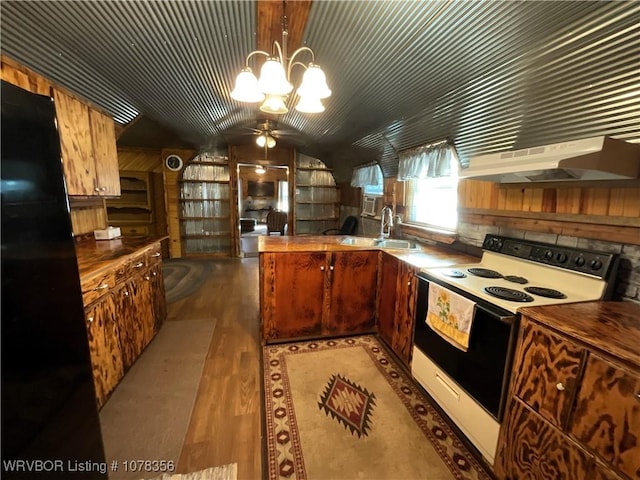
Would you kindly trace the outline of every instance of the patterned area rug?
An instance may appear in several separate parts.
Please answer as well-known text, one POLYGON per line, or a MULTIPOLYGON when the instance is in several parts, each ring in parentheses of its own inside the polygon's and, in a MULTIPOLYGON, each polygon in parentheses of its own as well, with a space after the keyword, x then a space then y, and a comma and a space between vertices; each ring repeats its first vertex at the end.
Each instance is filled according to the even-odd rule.
POLYGON ((163 271, 166 299, 169 304, 187 297, 194 293, 202 286, 211 270, 210 266, 206 261, 200 260, 171 259, 163 262, 163 271))
POLYGON ((410 379, 394 362, 372 335, 342 339, 324 340, 265 346, 263 350, 269 479, 347 479, 364 478, 387 479, 486 479, 490 478, 410 379))
POLYGON ((237 463, 231 464, 209 468, 201 471, 184 474, 164 474, 151 480, 237 480, 237 463))

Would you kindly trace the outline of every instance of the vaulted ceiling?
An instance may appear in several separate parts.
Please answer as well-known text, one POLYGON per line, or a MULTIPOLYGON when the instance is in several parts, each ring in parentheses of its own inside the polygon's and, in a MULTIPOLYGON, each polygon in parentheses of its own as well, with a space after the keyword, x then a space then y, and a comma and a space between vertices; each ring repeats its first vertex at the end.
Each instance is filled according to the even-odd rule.
MULTIPOLYGON (((277 127, 294 133, 278 140, 327 163, 340 181, 349 178, 352 166, 374 161, 380 162, 386 177, 395 173, 398 151, 447 137, 453 141, 464 164, 471 155, 604 134, 640 142, 640 2, 468 1, 342 1, 286 2, 289 31, 288 52, 303 44, 312 48, 333 92, 322 114, 302 114, 293 109, 293 99, 289 99, 290 112, 277 118, 277 127)), ((269 51, 273 40, 281 40, 282 1, 19 1, 1 1, 2 52, 102 107, 124 127, 139 116, 173 133, 182 141, 201 149, 217 150, 253 139, 248 129, 267 117, 254 105, 233 101, 229 94, 248 53, 258 48, 269 51)))

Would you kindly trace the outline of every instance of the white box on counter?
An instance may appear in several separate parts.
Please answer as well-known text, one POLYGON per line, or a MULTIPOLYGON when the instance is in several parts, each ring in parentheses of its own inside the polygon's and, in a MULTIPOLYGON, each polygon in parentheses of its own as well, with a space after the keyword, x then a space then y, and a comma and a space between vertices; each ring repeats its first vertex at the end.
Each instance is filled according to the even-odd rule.
POLYGON ((115 227, 109 226, 108 228, 99 230, 94 230, 94 235, 96 240, 110 240, 121 236, 121 231, 120 227, 115 227))

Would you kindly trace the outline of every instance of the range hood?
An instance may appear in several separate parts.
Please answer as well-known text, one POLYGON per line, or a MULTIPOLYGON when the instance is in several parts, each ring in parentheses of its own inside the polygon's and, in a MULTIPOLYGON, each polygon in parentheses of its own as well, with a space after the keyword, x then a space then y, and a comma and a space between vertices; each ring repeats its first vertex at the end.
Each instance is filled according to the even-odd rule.
POLYGON ((570 181, 614 180, 633 179, 640 177, 640 145, 604 136, 590 138, 553 144, 513 151, 496 153, 472 157, 469 167, 460 171, 459 177, 504 183, 516 183, 570 181))

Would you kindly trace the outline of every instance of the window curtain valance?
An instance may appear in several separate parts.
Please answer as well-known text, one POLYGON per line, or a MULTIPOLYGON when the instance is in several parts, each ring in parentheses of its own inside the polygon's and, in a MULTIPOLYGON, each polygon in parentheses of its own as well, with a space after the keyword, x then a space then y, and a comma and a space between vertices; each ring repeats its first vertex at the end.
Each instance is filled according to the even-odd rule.
POLYGON ((398 181, 404 181, 412 179, 447 177, 457 172, 458 168, 458 164, 457 157, 453 148, 450 143, 446 141, 425 145, 411 149, 399 152, 398 181))
POLYGON ((383 183, 383 177, 382 172, 378 164, 374 164, 355 168, 354 168, 350 186, 355 187, 364 188, 365 186, 380 185, 383 183))

